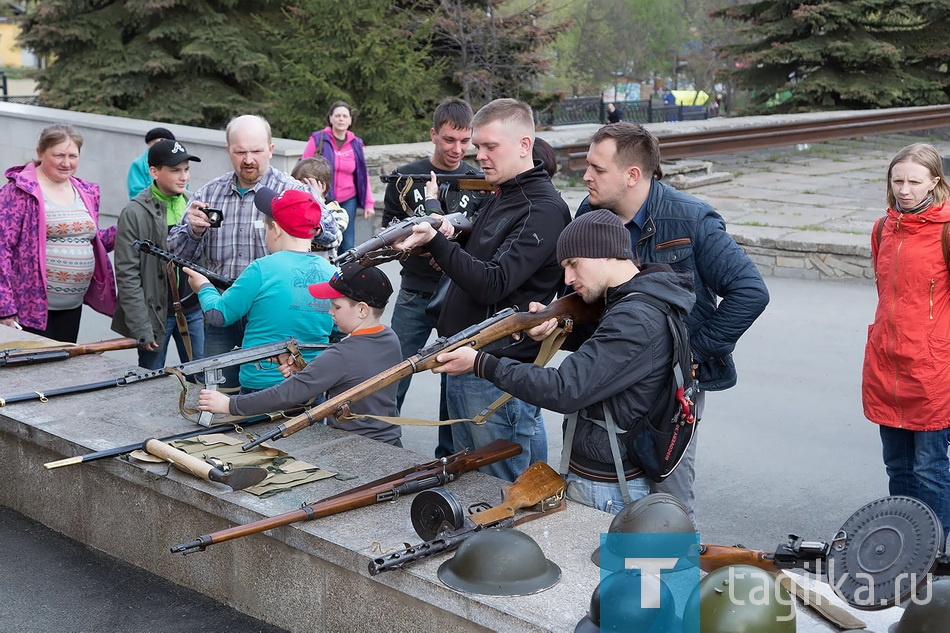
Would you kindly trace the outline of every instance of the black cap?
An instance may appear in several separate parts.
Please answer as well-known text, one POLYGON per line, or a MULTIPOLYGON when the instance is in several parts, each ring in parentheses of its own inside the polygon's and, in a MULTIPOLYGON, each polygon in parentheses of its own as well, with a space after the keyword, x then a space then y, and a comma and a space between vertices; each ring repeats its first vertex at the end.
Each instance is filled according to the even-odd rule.
POLYGON ((201 159, 188 153, 184 146, 178 141, 169 139, 165 139, 153 144, 148 151, 148 164, 150 167, 169 166, 175 166, 187 160, 201 162, 201 159))
POLYGON ((357 263, 351 263, 343 266, 341 270, 333 275, 328 282, 309 285, 309 293, 317 299, 329 299, 341 297, 346 297, 358 302, 364 302, 369 306, 381 309, 385 308, 386 304, 393 292, 392 286, 387 276, 376 267, 364 267, 357 263))
POLYGON ((145 142, 148 143, 158 139, 164 139, 175 140, 174 134, 168 129, 160 127, 156 127, 148 131, 145 136, 145 142))

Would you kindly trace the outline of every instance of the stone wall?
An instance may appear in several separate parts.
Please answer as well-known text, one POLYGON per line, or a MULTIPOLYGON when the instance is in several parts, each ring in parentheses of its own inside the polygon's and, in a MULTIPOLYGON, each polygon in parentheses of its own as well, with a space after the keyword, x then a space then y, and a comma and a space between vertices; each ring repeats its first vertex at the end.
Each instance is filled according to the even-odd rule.
POLYGON ((744 236, 739 234, 733 234, 736 241, 750 257, 764 276, 770 276, 797 279, 822 280, 847 280, 874 281, 870 247, 865 244, 866 237, 861 238, 862 244, 831 244, 744 236))

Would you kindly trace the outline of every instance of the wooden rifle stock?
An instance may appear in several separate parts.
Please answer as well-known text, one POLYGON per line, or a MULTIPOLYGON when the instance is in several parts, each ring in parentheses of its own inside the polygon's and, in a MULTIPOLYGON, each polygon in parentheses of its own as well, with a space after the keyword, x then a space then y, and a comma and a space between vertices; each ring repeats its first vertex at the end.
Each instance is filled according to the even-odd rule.
POLYGON ((750 565, 775 574, 783 568, 776 565, 774 558, 774 552, 747 549, 743 547, 707 544, 700 544, 700 568, 707 573, 723 567, 735 565, 750 565))
POLYGON ((138 344, 136 340, 131 338, 116 338, 91 343, 74 345, 59 345, 48 347, 42 347, 22 349, 8 349, 0 352, 0 367, 13 365, 28 364, 64 360, 75 356, 119 350, 136 348, 138 344))
POLYGON ((475 513, 467 517, 464 525, 443 531, 437 538, 416 546, 407 548, 370 561, 369 566, 369 573, 374 576, 381 572, 403 567, 407 564, 432 555, 457 549, 465 540, 485 528, 492 527, 508 527, 514 524, 516 510, 528 508, 551 498, 562 498, 566 487, 566 481, 544 462, 535 462, 530 466, 510 485, 502 488, 502 503, 498 505, 475 513))
POLYGON ((508 336, 531 328, 553 318, 557 318, 560 324, 566 326, 595 322, 599 319, 603 309, 603 303, 587 304, 575 292, 554 301, 538 312, 517 312, 512 309, 507 309, 450 337, 439 339, 413 356, 342 393, 278 426, 273 430, 245 444, 242 449, 249 450, 266 441, 289 436, 328 416, 348 412, 351 404, 411 374, 432 369, 441 365, 437 358, 439 354, 465 346, 478 349, 490 343, 508 336))
POLYGON ((452 213, 440 217, 432 216, 414 216, 393 223, 366 241, 343 253, 334 259, 333 263, 339 267, 356 262, 365 267, 373 266, 396 259, 403 259, 424 249, 397 250, 391 246, 403 240, 412 234, 414 226, 424 223, 428 223, 438 230, 444 222, 448 222, 455 230, 455 236, 465 235, 471 232, 473 224, 464 213, 452 213))
POLYGON ((445 458, 416 466, 374 481, 359 487, 306 505, 299 509, 268 518, 205 535, 199 536, 196 540, 171 547, 171 553, 190 553, 203 550, 210 545, 261 532, 300 521, 316 519, 386 501, 394 501, 400 496, 443 485, 456 479, 462 474, 489 464, 518 455, 522 449, 518 444, 504 440, 496 440, 474 451, 463 451, 445 458))

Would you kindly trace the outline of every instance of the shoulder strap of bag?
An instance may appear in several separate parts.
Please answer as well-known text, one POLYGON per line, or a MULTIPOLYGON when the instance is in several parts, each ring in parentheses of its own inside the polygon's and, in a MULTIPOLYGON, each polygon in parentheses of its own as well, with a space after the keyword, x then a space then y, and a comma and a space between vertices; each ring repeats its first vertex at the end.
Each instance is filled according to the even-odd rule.
MULTIPOLYGON (((946 268, 950 272, 950 222, 945 222, 942 226, 941 236, 942 252, 946 268)), ((876 244, 880 246, 882 239, 883 231, 887 216, 883 216, 876 221, 873 231, 876 244)))

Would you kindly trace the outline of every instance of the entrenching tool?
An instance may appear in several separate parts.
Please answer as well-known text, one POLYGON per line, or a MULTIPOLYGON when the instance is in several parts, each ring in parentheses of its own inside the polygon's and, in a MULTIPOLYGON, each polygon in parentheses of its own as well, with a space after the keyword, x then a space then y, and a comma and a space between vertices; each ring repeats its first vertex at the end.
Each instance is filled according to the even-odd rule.
POLYGON ((198 458, 157 439, 148 439, 144 444, 144 449, 149 453, 171 463, 181 470, 192 474, 200 478, 230 486, 234 490, 241 490, 257 484, 264 480, 268 473, 266 469, 254 466, 247 466, 233 467, 223 464, 217 460, 202 460, 198 458))

